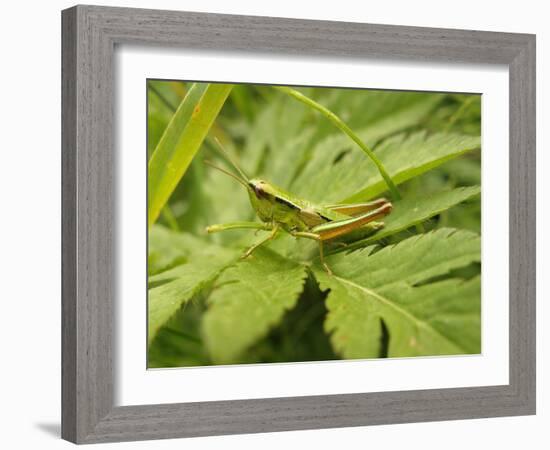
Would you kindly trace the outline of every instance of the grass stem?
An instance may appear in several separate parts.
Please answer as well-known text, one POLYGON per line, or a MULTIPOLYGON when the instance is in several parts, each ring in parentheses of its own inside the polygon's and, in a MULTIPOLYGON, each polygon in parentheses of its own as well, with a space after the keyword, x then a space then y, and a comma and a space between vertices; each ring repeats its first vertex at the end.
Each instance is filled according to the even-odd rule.
POLYGON ((334 113, 322 105, 296 90, 285 86, 274 86, 274 88, 288 95, 314 109, 320 112, 339 129, 343 132, 360 147, 363 152, 371 159, 378 169, 379 172, 386 183, 393 199, 398 200, 402 198, 395 184, 382 163, 374 153, 357 135, 353 130, 334 113))

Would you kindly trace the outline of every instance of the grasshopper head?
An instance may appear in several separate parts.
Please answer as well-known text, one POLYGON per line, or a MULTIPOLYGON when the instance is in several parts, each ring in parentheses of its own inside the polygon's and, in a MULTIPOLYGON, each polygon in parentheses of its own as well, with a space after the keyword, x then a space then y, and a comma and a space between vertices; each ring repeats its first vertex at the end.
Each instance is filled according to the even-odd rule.
POLYGON ((256 213, 262 221, 266 222, 273 221, 274 208, 275 202, 274 189, 272 185, 261 179, 252 179, 247 182, 247 189, 248 187, 250 201, 256 213))

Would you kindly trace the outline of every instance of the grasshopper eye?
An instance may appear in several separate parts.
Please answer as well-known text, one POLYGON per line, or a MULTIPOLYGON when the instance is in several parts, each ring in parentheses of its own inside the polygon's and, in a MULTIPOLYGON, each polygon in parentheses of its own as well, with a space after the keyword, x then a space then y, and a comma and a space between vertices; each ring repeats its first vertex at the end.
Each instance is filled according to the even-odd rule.
POLYGON ((257 198, 262 198, 264 195, 264 191, 257 185, 255 185, 254 188, 255 193, 257 198))

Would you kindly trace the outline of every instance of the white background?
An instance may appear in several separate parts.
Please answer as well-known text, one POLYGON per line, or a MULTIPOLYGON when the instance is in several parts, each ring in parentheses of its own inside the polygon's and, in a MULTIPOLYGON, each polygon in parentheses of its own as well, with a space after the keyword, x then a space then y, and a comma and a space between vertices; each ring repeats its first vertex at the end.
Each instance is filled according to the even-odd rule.
MULTIPOLYGON (((2 365, 0 389, 2 429, 0 440, 4 448, 69 448, 69 444, 59 440, 60 390, 60 9, 71 6, 71 1, 51 0, 47 2, 10 2, 3 5, 1 20, 2 50, 1 165, 2 218, 0 222, 2 242, 1 274, 2 278, 2 365)), ((543 209, 544 194, 550 193, 550 179, 542 174, 548 170, 548 155, 540 150, 548 146, 548 131, 542 127, 549 122, 548 51, 545 45, 550 38, 543 2, 525 0, 520 3, 468 1, 447 3, 436 1, 361 2, 344 0, 337 2, 302 2, 290 1, 264 2, 237 0, 166 1, 121 1, 100 4, 290 17, 537 33, 537 47, 538 205, 538 230, 550 227, 548 208, 543 209)), ((188 448, 192 449, 229 448, 249 449, 309 446, 328 449, 343 445, 347 448, 381 447, 386 448, 458 449, 488 446, 504 449, 527 448, 546 448, 541 439, 548 439, 550 396, 544 378, 548 376, 548 331, 542 327, 550 318, 542 300, 549 297, 548 266, 544 253, 550 251, 548 234, 540 232, 538 259, 538 416, 308 431, 165 441, 118 444, 116 448, 188 448)))

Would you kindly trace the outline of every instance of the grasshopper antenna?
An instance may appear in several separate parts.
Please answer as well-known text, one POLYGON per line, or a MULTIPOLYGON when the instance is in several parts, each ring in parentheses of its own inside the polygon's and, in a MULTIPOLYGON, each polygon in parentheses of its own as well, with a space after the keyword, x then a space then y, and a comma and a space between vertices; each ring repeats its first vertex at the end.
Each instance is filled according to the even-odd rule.
POLYGON ((246 188, 249 189, 247 182, 236 175, 226 170, 215 165, 210 161, 208 160, 204 160, 204 163, 211 167, 220 171, 233 178, 241 184, 246 188))
MULTIPOLYGON (((214 138, 214 139, 220 150, 225 157, 230 163, 237 171, 242 178, 244 180, 248 180, 248 178, 244 172, 237 163, 232 157, 229 153, 222 145, 218 138, 214 138)), ((213 167, 211 164, 210 165, 213 167)))

